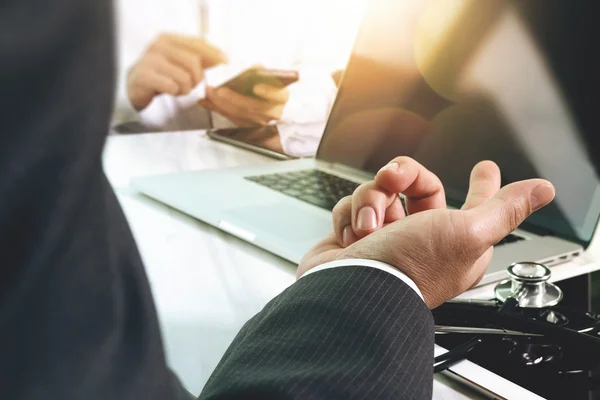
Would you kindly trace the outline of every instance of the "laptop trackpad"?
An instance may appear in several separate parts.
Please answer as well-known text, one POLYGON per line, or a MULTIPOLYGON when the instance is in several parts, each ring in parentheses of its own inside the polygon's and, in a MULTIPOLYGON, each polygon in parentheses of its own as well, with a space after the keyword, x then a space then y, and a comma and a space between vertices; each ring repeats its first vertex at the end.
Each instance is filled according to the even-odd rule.
POLYGON ((332 226, 331 217, 327 217, 294 205, 287 202, 281 202, 272 204, 237 208, 223 212, 231 218, 231 222, 239 222, 244 228, 249 229, 260 235, 261 231, 278 237, 286 241, 297 242, 311 240, 318 238, 324 237, 332 231, 332 226))

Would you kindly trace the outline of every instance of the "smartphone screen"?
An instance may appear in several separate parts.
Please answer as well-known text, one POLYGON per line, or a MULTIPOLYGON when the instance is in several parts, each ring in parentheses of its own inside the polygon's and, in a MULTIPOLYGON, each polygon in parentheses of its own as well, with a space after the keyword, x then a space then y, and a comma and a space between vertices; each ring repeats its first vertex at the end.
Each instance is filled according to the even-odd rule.
POLYGON ((208 134, 212 139, 224 142, 269 156, 278 159, 291 159, 313 157, 316 153, 324 128, 324 124, 314 124, 292 125, 279 124, 257 127, 239 128, 217 129, 208 131, 208 134))

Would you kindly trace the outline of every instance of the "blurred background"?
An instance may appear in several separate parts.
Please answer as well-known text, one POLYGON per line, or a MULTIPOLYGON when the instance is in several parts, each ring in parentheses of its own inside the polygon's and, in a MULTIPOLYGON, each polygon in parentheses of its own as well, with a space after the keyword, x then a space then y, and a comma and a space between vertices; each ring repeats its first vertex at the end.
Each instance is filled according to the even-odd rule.
POLYGON ((119 81, 116 110, 114 118, 115 123, 124 122, 135 118, 128 103, 125 87, 125 80, 127 72, 153 40, 163 33, 174 33, 202 37, 222 50, 229 58, 229 66, 233 68, 259 64, 269 68, 293 69, 301 72, 305 90, 324 90, 323 76, 329 77, 337 70, 343 69, 349 56, 361 19, 366 0, 145 0, 115 0, 117 23, 119 58, 119 81))

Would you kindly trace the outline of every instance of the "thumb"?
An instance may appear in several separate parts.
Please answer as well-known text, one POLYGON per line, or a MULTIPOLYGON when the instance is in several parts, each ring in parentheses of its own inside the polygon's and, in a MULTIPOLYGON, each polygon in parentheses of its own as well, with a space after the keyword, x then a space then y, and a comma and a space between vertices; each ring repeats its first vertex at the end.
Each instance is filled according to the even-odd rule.
POLYGON ((473 232, 489 247, 494 245, 517 228, 522 222, 534 212, 550 203, 555 195, 555 189, 551 183, 542 179, 531 179, 513 183, 504 187, 492 198, 467 212, 473 232))

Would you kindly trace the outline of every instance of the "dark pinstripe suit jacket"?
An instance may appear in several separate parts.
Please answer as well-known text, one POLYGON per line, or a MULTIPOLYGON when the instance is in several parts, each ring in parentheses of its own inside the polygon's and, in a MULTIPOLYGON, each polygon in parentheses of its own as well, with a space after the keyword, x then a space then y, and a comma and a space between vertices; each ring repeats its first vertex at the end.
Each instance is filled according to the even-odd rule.
POLYGON ((256 316, 246 324, 233 342, 202 392, 201 399, 225 398, 236 399, 254 398, 313 399, 422 399, 431 398, 433 378, 433 360, 434 328, 431 314, 417 294, 398 278, 385 272, 368 267, 352 266, 324 270, 304 277, 272 301, 256 316))

